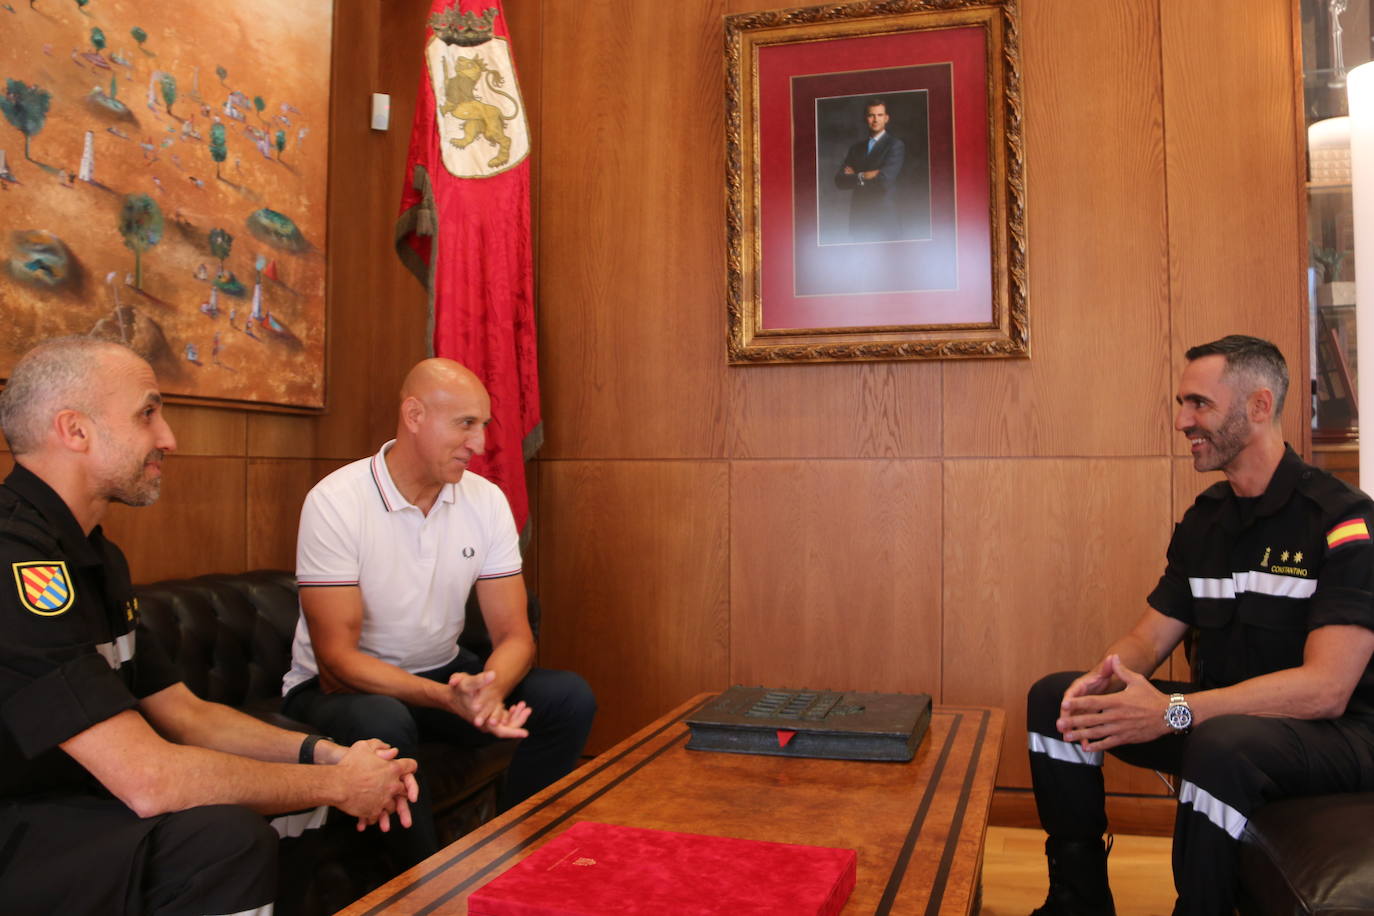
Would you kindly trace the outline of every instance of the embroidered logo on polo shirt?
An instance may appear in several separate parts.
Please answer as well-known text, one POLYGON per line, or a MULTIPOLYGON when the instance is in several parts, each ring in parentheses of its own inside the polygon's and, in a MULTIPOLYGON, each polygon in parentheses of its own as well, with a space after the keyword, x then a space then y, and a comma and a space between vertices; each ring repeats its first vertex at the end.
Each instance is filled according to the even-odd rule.
POLYGON ((475 551, 473 547, 469 546, 463 548, 462 552, 462 556, 469 559, 475 556, 475 551))
POLYGON ((74 601, 74 590, 64 561, 34 561, 12 564, 20 601, 27 610, 42 616, 57 616, 69 609, 74 601))

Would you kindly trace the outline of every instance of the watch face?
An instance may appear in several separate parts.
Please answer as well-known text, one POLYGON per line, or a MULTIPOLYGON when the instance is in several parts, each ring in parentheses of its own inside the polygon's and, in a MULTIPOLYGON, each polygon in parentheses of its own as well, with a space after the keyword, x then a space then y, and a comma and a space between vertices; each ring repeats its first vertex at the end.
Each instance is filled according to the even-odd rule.
POLYGON ((1189 728, 1192 723, 1192 711, 1187 705, 1171 705, 1166 712, 1166 722, 1171 729, 1182 730, 1189 728))

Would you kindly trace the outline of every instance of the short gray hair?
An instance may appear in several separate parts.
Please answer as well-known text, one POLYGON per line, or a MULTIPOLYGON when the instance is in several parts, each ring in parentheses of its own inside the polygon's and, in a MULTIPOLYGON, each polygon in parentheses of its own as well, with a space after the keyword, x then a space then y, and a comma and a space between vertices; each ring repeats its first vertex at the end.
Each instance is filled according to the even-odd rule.
POLYGON ((106 356, 120 352, 136 355, 130 348, 118 343, 86 336, 73 335, 49 340, 28 351, 15 366, 0 396, 0 426, 13 454, 17 456, 33 451, 41 445, 49 422, 58 411, 72 409, 91 415, 100 392, 92 377, 106 356))
POLYGON ((1283 355, 1273 343, 1257 337, 1233 334, 1189 349, 1185 354, 1185 359, 1190 362, 1209 355, 1220 355, 1227 361, 1224 376, 1244 381, 1242 393, 1245 397, 1262 387, 1268 388, 1274 395, 1274 419, 1281 414, 1289 385, 1287 365, 1283 355))

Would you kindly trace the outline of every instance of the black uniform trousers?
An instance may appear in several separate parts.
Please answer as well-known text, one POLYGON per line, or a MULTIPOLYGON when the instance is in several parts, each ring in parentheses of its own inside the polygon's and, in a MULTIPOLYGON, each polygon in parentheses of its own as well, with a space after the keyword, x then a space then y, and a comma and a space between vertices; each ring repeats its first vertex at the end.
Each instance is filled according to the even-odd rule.
POLYGON ((142 819, 116 799, 77 795, 0 803, 0 911, 11 914, 93 913, 171 916, 200 916, 269 910, 276 892, 278 835, 262 816, 246 808, 226 805, 206 806, 142 819))
MULTIPOLYGON (((581 677, 573 672, 533 668, 506 698, 507 706, 524 701, 532 711, 525 727, 530 735, 519 743, 497 802, 502 811, 567 774, 578 764, 597 708, 591 689, 581 677)), ((325 694, 315 678, 294 688, 283 701, 283 714, 310 724, 335 741, 347 745, 366 738, 377 738, 399 749, 401 757, 413 757, 420 740, 441 740, 468 747, 480 747, 502 740, 443 710, 408 705, 389 696, 366 694, 325 694)), ((416 775, 420 790, 419 802, 410 806, 414 825, 408 830, 393 829, 382 837, 401 868, 409 867, 440 849, 430 799, 433 776, 422 769, 416 775)), ((482 660, 465 648, 448 665, 416 675, 443 683, 456 671, 475 675, 483 670, 482 660)))
MULTIPOLYGON (((1374 726, 1354 719, 1317 720, 1232 715, 1213 718, 1183 735, 1168 735, 1148 743, 1118 747, 1108 752, 1128 763, 1173 774, 1179 779, 1179 805, 1173 841, 1173 871, 1178 898, 1174 916, 1229 916, 1233 912, 1238 841, 1250 816, 1266 802, 1288 797, 1374 789, 1374 726)), ((1101 754, 1090 754, 1064 741, 1055 726, 1064 691, 1082 672, 1062 672, 1042 678, 1029 691, 1027 716, 1033 789, 1042 826, 1051 837, 1069 840, 1099 838, 1107 829, 1101 754)), ((1164 694, 1186 693, 1197 688, 1179 682, 1152 681, 1164 694)))

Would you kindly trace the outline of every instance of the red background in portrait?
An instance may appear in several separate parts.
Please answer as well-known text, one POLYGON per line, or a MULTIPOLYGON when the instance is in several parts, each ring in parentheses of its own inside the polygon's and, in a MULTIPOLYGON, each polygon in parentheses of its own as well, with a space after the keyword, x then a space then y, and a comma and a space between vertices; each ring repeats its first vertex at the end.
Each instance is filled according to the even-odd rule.
POLYGON ((758 51, 761 323, 763 330, 955 324, 989 324, 993 319, 991 277, 989 155, 985 29, 975 26, 762 47, 758 51), (794 144, 792 78, 822 74, 856 78, 855 93, 865 93, 865 71, 950 63, 953 72, 954 230, 947 229, 951 202, 939 198, 938 149, 950 143, 938 133, 950 126, 937 114, 937 92, 931 92, 930 122, 933 238, 929 240, 820 247, 814 244, 814 199, 807 208, 792 193, 799 183, 815 181, 814 122, 799 127, 812 133, 812 142, 794 144), (879 286, 896 291, 799 296, 794 289, 797 251, 849 276, 890 274, 894 280, 879 286), (933 249, 948 248, 939 227, 944 222, 947 236, 956 230, 957 288, 909 291, 918 283, 896 282, 893 270, 931 258, 933 249), (808 234, 812 242, 794 247, 794 238, 808 234))

